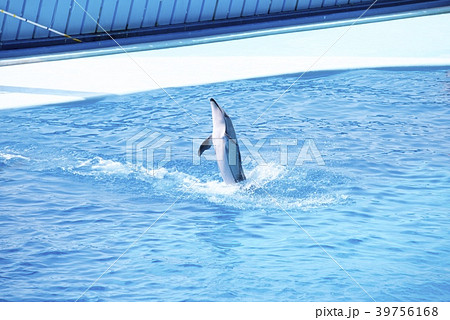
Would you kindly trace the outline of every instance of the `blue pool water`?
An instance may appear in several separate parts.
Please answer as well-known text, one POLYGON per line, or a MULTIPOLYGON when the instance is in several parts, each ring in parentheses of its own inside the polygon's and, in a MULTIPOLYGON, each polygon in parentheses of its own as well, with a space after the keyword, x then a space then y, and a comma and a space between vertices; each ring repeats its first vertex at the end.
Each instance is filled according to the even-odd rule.
POLYGON ((168 90, 180 107, 161 91, 109 98, 103 101, 0 112, 0 300, 8 301, 91 301, 372 301, 413 301, 450 301, 450 88, 447 69, 369 70, 310 74, 302 79, 252 126, 253 121, 298 77, 293 75, 247 80, 168 90), (239 138, 247 181, 238 187, 222 184, 215 161, 193 157, 193 140, 206 138, 211 132, 211 113, 208 99, 214 96, 232 118, 239 138), (155 152, 155 168, 128 155, 126 144, 142 132, 159 134, 168 141, 155 152), (249 144, 261 144, 258 159, 245 146, 249 144), (289 143, 286 166, 278 144, 289 143), (170 147, 170 161, 163 163, 166 147, 170 147), (311 146, 302 154, 304 144, 311 146), (300 155, 304 162, 295 164, 300 155))

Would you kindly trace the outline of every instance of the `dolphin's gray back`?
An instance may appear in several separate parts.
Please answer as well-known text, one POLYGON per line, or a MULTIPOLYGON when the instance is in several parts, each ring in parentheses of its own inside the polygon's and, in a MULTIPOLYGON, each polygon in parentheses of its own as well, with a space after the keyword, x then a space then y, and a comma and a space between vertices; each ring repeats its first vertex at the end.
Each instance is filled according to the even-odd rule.
POLYGON ((234 178, 235 182, 238 182, 246 180, 242 166, 242 163, 239 146, 237 140, 235 131, 231 120, 225 112, 224 117, 226 125, 226 132, 227 142, 226 147, 227 149, 225 154, 229 155, 229 167, 232 174, 234 178))
POLYGON ((236 134, 234 128, 234 127, 231 120, 229 116, 224 112, 224 117, 226 125, 226 131, 225 133, 232 139, 236 140, 236 134))
POLYGON ((229 155, 229 168, 234 178, 235 182, 238 182, 246 180, 246 178, 242 167, 242 163, 239 146, 236 139, 227 139, 229 140, 226 147, 228 149, 225 154, 229 155))

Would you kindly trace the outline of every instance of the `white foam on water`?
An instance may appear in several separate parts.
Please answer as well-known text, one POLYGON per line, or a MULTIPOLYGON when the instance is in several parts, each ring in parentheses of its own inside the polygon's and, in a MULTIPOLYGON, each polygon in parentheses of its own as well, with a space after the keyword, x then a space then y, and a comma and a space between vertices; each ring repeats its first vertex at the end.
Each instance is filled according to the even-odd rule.
POLYGON ((203 194, 207 196, 234 195, 244 192, 249 189, 261 187, 269 182, 278 178, 285 169, 282 165, 270 164, 268 165, 258 166, 248 172, 247 180, 241 183, 229 185, 222 181, 213 180, 204 182, 199 179, 189 175, 185 174, 183 180, 188 186, 192 185, 191 190, 195 193, 203 194))
POLYGON ((30 158, 20 155, 16 154, 2 153, 0 151, 0 158, 3 158, 5 160, 17 159, 30 160, 30 158))
POLYGON ((180 180, 185 174, 174 171, 170 171, 164 167, 155 169, 148 169, 140 165, 133 165, 129 163, 124 163, 117 161, 107 159, 97 156, 92 159, 88 159, 83 161, 79 161, 77 165, 68 167, 63 169, 79 175, 88 176, 94 176, 98 177, 103 175, 106 176, 112 176, 125 177, 134 174, 138 180, 147 181, 151 181, 155 179, 175 178, 176 180, 180 180))
POLYGON ((298 209, 303 210, 307 210, 327 205, 337 204, 340 200, 339 197, 331 195, 320 195, 301 199, 285 199, 287 198, 282 199, 282 203, 279 203, 279 206, 280 210, 293 210, 298 209))
POLYGON ((169 172, 166 168, 162 167, 163 168, 154 169, 150 170, 141 166, 135 168, 139 173, 147 177, 152 178, 159 179, 163 179, 167 174, 168 176, 169 172))
POLYGON ((258 209, 265 210, 269 208, 279 210, 307 210, 318 207, 335 204, 345 200, 342 196, 336 195, 324 194, 310 195, 302 198, 300 180, 289 177, 289 169, 285 166, 272 163, 264 165, 259 165, 255 167, 247 172, 247 180, 239 184, 228 185, 221 181, 203 181, 191 176, 182 180, 185 184, 184 191, 200 198, 205 198, 210 202, 219 205, 224 205, 240 209, 258 209), (287 195, 283 193, 284 188, 279 186, 289 183, 290 193, 294 193, 298 194, 298 198, 291 195, 287 195), (274 183, 274 188, 268 183, 274 183))
POLYGON ((145 183, 153 184, 158 190, 173 191, 180 191, 190 195, 191 199, 203 199, 214 204, 227 206, 239 209, 258 209, 265 210, 269 208, 280 210, 306 210, 322 206, 335 204, 346 200, 347 196, 334 194, 302 194, 303 183, 299 177, 292 177, 292 172, 285 166, 273 163, 258 165, 246 172, 247 180, 241 183, 229 185, 221 180, 206 180, 175 169, 167 168, 148 169, 141 166, 135 166, 117 161, 94 157, 95 158, 79 162, 75 167, 70 167, 66 170, 78 175, 99 177, 106 176, 120 177, 139 180, 145 183))
POLYGON ((120 162, 111 160, 106 160, 100 157, 94 157, 96 158, 79 161, 76 166, 70 166, 62 170, 66 170, 78 175, 87 176, 98 176, 99 174, 114 175, 127 175, 132 173, 132 170, 125 165, 120 162))
POLYGON ((269 163, 264 165, 259 165, 254 168, 248 173, 247 180, 245 184, 245 188, 256 187, 262 187, 268 183, 278 179, 282 179, 287 170, 286 166, 281 165, 273 163, 269 163))
POLYGON ((132 171, 131 169, 125 165, 119 162, 111 160, 105 160, 99 157, 96 157, 97 162, 92 164, 91 167, 93 170, 101 172, 108 174, 112 174, 127 175, 133 172, 132 171))
POLYGON ((208 196, 223 195, 233 195, 240 190, 241 190, 241 186, 237 185, 228 185, 222 181, 210 181, 206 182, 196 181, 193 179, 184 180, 189 183, 188 187, 192 185, 191 192, 201 194, 208 196))

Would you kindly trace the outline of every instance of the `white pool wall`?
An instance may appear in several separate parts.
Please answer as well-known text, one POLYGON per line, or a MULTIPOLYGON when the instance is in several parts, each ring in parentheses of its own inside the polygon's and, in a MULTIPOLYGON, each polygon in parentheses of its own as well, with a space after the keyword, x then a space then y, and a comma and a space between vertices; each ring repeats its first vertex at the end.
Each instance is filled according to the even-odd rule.
POLYGON ((163 49, 97 56, 54 61, 21 64, 0 67, 0 109, 5 109, 74 102, 111 95, 120 95, 171 87, 188 86, 242 79, 321 70, 344 70, 364 68, 415 66, 450 66, 450 13, 323 29, 278 34, 235 40, 163 49))

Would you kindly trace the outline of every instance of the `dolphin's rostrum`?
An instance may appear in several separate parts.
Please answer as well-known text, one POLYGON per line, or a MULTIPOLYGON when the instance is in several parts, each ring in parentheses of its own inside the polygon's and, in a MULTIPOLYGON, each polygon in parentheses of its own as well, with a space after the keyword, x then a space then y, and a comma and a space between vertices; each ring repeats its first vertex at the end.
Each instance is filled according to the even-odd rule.
POLYGON ((213 145, 215 150, 218 166, 225 183, 230 184, 236 183, 246 179, 242 168, 240 151, 232 121, 225 111, 221 108, 212 97, 210 101, 212 113, 213 127, 213 133, 200 145, 198 152, 199 156, 213 145))

